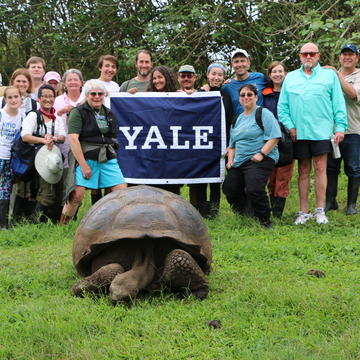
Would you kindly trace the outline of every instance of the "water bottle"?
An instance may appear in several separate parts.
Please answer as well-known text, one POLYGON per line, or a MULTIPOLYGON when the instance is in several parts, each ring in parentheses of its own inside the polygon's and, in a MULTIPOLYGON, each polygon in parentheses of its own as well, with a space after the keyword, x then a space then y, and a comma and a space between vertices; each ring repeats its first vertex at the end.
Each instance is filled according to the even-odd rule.
POLYGON ((337 159, 341 157, 341 154, 340 149, 338 144, 336 143, 334 138, 331 139, 332 149, 332 157, 335 159, 337 159))

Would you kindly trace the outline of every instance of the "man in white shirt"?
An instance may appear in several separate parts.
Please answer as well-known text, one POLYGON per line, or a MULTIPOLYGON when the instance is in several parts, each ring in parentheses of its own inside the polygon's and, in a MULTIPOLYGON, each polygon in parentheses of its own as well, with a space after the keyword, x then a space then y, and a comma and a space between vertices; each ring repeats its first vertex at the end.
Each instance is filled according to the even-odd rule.
MULTIPOLYGON (((111 55, 101 55, 98 61, 97 66, 100 72, 100 75, 98 79, 105 87, 109 93, 119 92, 120 88, 116 82, 112 80, 117 73, 119 69, 119 65, 118 61, 116 57, 111 55)), ((110 100, 109 96, 104 98, 104 105, 109 108, 110 106, 110 100)), ((78 101, 83 103, 85 100, 85 95, 83 90, 78 101)))

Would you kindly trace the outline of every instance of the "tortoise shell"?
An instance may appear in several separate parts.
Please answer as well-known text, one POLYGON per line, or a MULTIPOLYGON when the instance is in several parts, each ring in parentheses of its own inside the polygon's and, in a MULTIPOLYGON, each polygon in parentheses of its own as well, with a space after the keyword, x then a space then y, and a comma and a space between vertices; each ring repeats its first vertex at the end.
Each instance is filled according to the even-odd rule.
POLYGON ((83 276, 91 275, 91 260, 106 247, 123 239, 150 239, 167 239, 176 243, 176 247, 186 250, 195 258, 205 273, 209 273, 212 258, 210 238, 205 224, 199 212, 187 201, 180 196, 161 189, 149 186, 142 185, 112 192, 91 207, 80 223, 75 235, 73 246, 73 262, 79 274, 83 276))

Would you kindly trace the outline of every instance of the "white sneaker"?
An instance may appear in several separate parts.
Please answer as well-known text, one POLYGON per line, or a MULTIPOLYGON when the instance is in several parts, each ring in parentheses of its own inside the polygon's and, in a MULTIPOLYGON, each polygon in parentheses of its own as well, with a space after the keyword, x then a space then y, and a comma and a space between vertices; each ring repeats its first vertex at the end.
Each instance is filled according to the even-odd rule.
POLYGON ((307 213, 300 211, 299 213, 298 211, 297 217, 294 223, 295 225, 304 224, 309 220, 312 218, 312 214, 308 213, 307 213))
POLYGON ((320 224, 327 224, 329 222, 327 216, 326 218, 325 212, 323 208, 317 208, 315 211, 313 216, 315 217, 317 223, 320 224))

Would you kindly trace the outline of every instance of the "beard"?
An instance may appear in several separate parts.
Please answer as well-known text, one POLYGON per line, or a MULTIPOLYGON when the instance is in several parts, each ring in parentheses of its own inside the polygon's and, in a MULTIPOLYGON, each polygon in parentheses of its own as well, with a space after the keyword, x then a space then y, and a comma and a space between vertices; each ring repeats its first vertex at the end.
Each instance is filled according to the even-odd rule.
POLYGON ((138 74, 143 77, 145 77, 149 75, 150 71, 139 71, 138 74))
POLYGON ((311 70, 315 67, 316 67, 317 64, 307 63, 306 63, 303 65, 306 70, 311 70))

